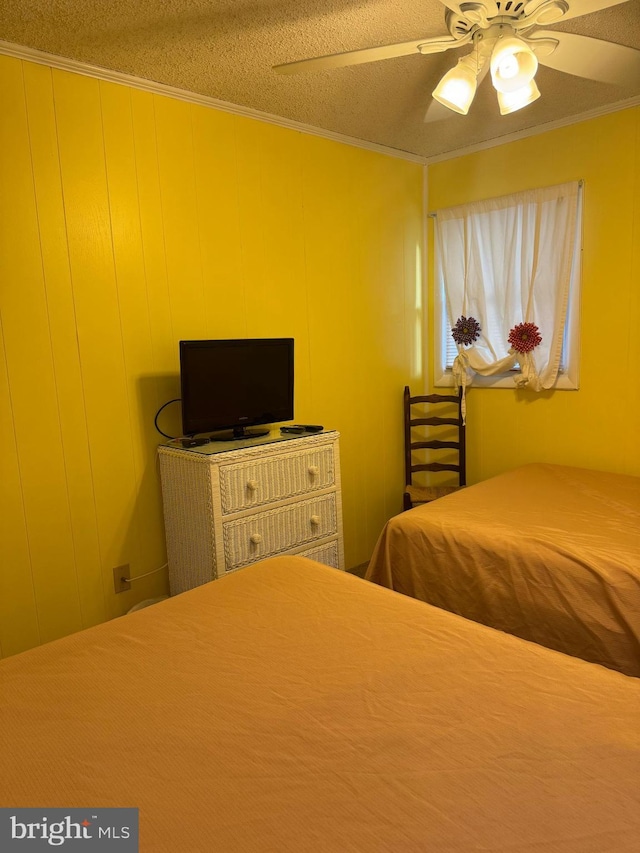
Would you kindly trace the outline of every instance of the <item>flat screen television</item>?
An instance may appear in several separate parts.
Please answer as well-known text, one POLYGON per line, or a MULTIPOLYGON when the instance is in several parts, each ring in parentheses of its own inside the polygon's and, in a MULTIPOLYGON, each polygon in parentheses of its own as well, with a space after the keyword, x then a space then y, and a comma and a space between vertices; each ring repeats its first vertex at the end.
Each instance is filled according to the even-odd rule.
POLYGON ((220 433, 212 436, 212 440, 232 440, 268 434, 269 430, 251 430, 250 427, 292 420, 294 415, 294 341, 291 337, 272 339, 245 339, 180 341, 180 366, 182 423, 183 435, 190 436, 200 433, 220 433))

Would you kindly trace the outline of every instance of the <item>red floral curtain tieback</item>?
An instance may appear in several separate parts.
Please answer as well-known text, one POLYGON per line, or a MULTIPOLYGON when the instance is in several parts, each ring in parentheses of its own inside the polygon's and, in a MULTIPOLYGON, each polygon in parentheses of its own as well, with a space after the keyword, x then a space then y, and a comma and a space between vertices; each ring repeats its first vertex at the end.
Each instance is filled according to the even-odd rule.
POLYGON ((536 324, 529 322, 523 322, 513 327, 510 331, 508 341, 511 345, 511 352, 520 354, 518 360, 520 364, 521 374, 515 378, 516 387, 529 387, 539 391, 539 379, 531 352, 543 341, 536 324))
POLYGON ((523 322, 513 327, 509 332, 508 341, 516 352, 523 354, 531 351, 542 342, 542 338, 536 325, 530 322, 523 322))

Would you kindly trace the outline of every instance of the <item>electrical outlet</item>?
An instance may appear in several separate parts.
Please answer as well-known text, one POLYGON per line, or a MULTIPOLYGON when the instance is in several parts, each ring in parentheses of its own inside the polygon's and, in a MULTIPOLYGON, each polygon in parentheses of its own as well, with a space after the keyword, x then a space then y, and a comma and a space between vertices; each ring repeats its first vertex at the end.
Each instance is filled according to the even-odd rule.
POLYGON ((129 590, 131 587, 129 580, 130 574, 130 567, 128 563, 124 565, 120 566, 113 569, 114 584, 115 592, 120 593, 129 590))

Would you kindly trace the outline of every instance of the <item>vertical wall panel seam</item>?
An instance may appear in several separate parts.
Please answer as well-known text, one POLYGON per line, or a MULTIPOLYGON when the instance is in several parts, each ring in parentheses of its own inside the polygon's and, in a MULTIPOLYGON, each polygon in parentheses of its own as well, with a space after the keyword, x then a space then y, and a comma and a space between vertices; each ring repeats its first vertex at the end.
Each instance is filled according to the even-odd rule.
POLYGON ((165 274, 165 280, 167 284, 167 299, 169 311, 172 339, 175 339, 175 333, 173 327, 173 319, 171 311, 171 306, 170 293, 168 285, 169 278, 168 273, 166 243, 164 212, 164 207, 162 201, 162 186, 160 176, 160 168, 158 144, 158 133, 156 111, 155 107, 157 95, 152 95, 153 133, 153 137, 155 149, 155 157, 157 176, 158 189, 160 198, 160 216, 162 237, 163 259, 163 263, 165 274))
POLYGON ((172 340, 175 340, 174 318, 172 307, 171 288, 169 285, 169 271, 167 261, 166 227, 165 212, 165 201, 163 197, 163 187, 158 140, 159 131, 158 126, 156 106, 157 102, 157 96, 153 94, 153 110, 154 134, 156 149, 156 159, 158 174, 158 184, 160 203, 160 209, 162 228, 162 237, 164 257, 164 262, 167 284, 167 298, 172 340))
POLYGON ((238 245, 240 280, 240 285, 242 289, 243 316, 244 334, 248 334, 247 323, 248 312, 247 309, 247 291, 245 271, 243 247, 244 243, 244 232, 242 226, 242 210, 239 175, 240 174, 239 163, 238 119, 235 115, 232 122, 234 149, 236 201, 236 210, 238 229, 238 245))
MULTIPOLYGON (((67 461, 64 443, 62 439, 62 423, 60 413, 61 405, 60 400, 58 374, 56 366, 51 327, 51 317, 49 305, 49 297, 47 285, 47 275, 45 266, 38 196, 36 189, 36 179, 35 166, 33 160, 33 146, 31 134, 31 124, 29 118, 29 111, 25 84, 25 108, 27 124, 27 130, 30 146, 29 154, 31 163, 34 192, 34 201, 40 249, 40 257, 45 305, 47 314, 47 325, 49 333, 49 348, 51 355, 52 368, 57 409, 57 416, 60 433, 60 448, 63 461, 67 512, 74 559, 73 565, 76 591, 77 595, 81 624, 84 625, 82 602, 78 572, 78 565, 75 539, 73 529, 67 461)), ((53 85, 51 68, 46 68, 51 86, 51 94, 53 102, 53 85)))
MULTIPOLYGON (((67 251, 69 263, 72 302, 73 306, 76 344, 78 355, 78 362, 82 391, 82 406, 84 414, 85 430, 87 438, 87 449, 91 479, 91 490, 93 506, 93 513, 96 524, 96 536, 100 565, 101 585, 104 613, 108 612, 106 593, 102 577, 103 553, 96 502, 96 498, 93 459, 89 437, 89 427, 86 407, 85 378, 80 349, 80 344, 78 332, 78 322, 76 306, 76 294, 74 280, 73 269, 69 255, 69 244, 67 239, 67 251)), ((65 196, 65 189, 60 142, 56 97, 55 76, 52 80, 53 98, 53 107, 60 174, 65 232, 68 236, 67 211, 67 200, 65 196)))
MULTIPOLYGON (((160 215, 163 259, 163 265, 165 277, 167 305, 169 314, 171 336, 171 340, 175 342, 175 337, 173 315, 171 309, 171 300, 167 259, 164 208, 162 194, 162 186, 160 170, 160 163, 158 143, 158 130, 156 108, 156 100, 157 96, 153 93, 152 98, 153 136, 153 142, 155 150, 155 158, 158 192, 160 203, 160 215)), ((155 467, 158 484, 160 480, 159 460, 156 454, 155 463, 155 467)), ((155 396, 158 403, 162 404, 157 395, 155 396)))
POLYGON ((309 382, 308 395, 309 410, 314 411, 314 387, 312 371, 311 346, 311 307, 309 293, 308 254, 307 249, 307 179, 307 139, 300 134, 297 138, 301 147, 300 156, 299 172, 301 207, 303 267, 306 314, 307 362, 309 382))
MULTIPOLYGON (((19 454, 17 450, 17 441, 15 423, 11 393, 11 386, 8 367, 8 362, 3 325, 2 313, 0 310, 0 340, 2 341, 4 360, 7 367, 7 384, 9 396, 9 403, 11 411, 11 419, 13 426, 14 444, 16 448, 16 459, 18 470, 20 488, 22 512, 24 520, 31 579, 31 586, 32 590, 38 636, 38 643, 42 642, 38 615, 37 602, 35 591, 35 586, 33 576, 33 571, 27 526, 26 515, 19 454)), ((0 657, 2 657, 2 649, 0 644, 0 657)))
POLYGON ((201 219, 200 212, 201 208, 200 201, 200 194, 198 190, 198 183, 196 177, 196 172, 197 164, 194 122, 194 110, 199 108, 189 103, 189 122, 191 141, 191 158, 193 166, 192 170, 193 188, 195 200, 198 242, 199 251, 201 290, 207 329, 211 328, 211 319, 208 313, 209 304, 206 297, 205 276, 205 270, 203 254, 201 219))
MULTIPOLYGON (((138 556, 142 554, 142 547, 136 497, 140 476, 134 449, 133 430, 133 417, 128 378, 130 374, 128 369, 120 292, 120 284, 116 259, 115 239, 112 212, 112 197, 109 182, 109 166, 107 154, 102 93, 104 84, 100 82, 98 88, 98 94, 103 155, 109 224, 112 264, 115 289, 121 345, 125 379, 125 394, 129 431, 129 453, 132 465, 133 475, 133 490, 134 508, 131 515, 138 556)), ((128 102, 131 107, 131 89, 126 87, 128 102)))
MULTIPOLYGON (((38 635, 38 642, 42 644, 42 637, 41 632, 35 581, 33 571, 33 563, 26 511, 22 472, 18 447, 16 431, 14 408, 12 399, 8 357, 6 347, 4 332, 2 336, 5 362, 7 369, 7 384, 12 415, 12 421, 14 429, 14 439, 16 450, 16 462, 18 470, 20 489, 22 513, 24 520, 24 526, 25 532, 33 598, 35 610, 36 624, 38 635)), ((26 90, 24 76, 24 62, 20 60, 20 74, 22 85, 22 91, 24 108, 26 117, 26 90)), ((3 320, 0 315, 0 322, 3 320)))
MULTIPOLYGON (((158 370, 157 355, 154 344, 153 328, 151 318, 151 302, 149 288, 149 275, 147 259, 145 248, 142 208, 140 189, 139 162, 133 105, 130 97, 130 107, 132 131, 132 138, 135 178, 135 192, 138 210, 138 223, 140 235, 140 245, 144 280, 145 300, 147 308, 147 323, 149 331, 149 339, 152 369, 154 373, 158 370)), ((158 383, 154 382, 155 409, 158 410, 161 405, 159 395, 158 383)))
MULTIPOLYGON (((262 214, 258 216, 260 233, 262 285, 266 282, 265 270, 267 269, 266 248, 266 236, 264 224, 265 220, 265 200, 264 177, 265 164, 264 147, 264 139, 255 154, 258 167, 258 178, 259 186, 256 195, 259 199, 259 210, 262 214)), ((252 335, 255 335, 255 329, 252 329, 252 335)), ((256 142, 252 136, 252 143, 256 142)))
MULTIPOLYGON (((171 339, 175 341, 175 336, 171 306, 171 301, 167 260, 164 208, 163 204, 158 143, 158 131, 156 109, 156 100, 157 96, 153 93, 152 98, 153 136, 153 142, 155 150, 155 157, 158 193, 160 201, 160 215, 163 259, 163 264, 165 276, 167 305, 169 314, 170 327, 171 333, 171 339)), ((159 481, 159 462, 156 456, 156 471, 159 481)), ((159 399, 156 394, 157 403, 161 403, 159 399)), ((144 236, 143 238, 143 248, 144 246, 144 236)), ((138 171, 136 166, 136 175, 138 171)))
MULTIPOLYGON (((75 343, 78 361, 78 366, 82 391, 82 408, 84 415, 85 434, 87 438, 87 449, 91 479, 91 492, 93 500, 93 515, 95 522, 96 535, 101 568, 102 566, 102 556, 100 544, 97 509, 95 501, 95 491, 91 447, 89 439, 88 421, 86 407, 85 380, 78 333, 78 323, 73 272, 69 250, 67 215, 67 207, 65 197, 65 192, 59 134, 55 84, 53 69, 49 69, 51 77, 52 102, 58 161, 59 177, 61 190, 62 210, 64 222, 65 235, 67 235, 66 252, 69 276, 75 333, 75 343)), ((101 585, 104 613, 108 612, 103 583, 101 585)), ((81 601, 81 619, 84 619, 81 601)))

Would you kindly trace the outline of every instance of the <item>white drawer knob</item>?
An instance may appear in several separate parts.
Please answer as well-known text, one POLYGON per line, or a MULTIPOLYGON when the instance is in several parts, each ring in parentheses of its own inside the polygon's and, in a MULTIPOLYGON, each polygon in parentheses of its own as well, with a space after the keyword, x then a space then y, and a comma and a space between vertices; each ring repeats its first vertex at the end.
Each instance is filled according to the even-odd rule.
POLYGON ((310 521, 312 525, 318 525, 320 522, 320 516, 316 515, 314 515, 310 517, 310 521))
POLYGON ((312 476, 316 476, 319 472, 319 467, 314 465, 308 467, 308 473, 312 476))
POLYGON ((250 540, 252 544, 258 544, 263 541, 261 540, 263 539, 262 535, 258 533, 255 533, 250 536, 250 540))
POLYGON ((255 480, 249 480, 247 483, 247 488, 251 491, 256 491, 258 488, 258 482, 255 480))

